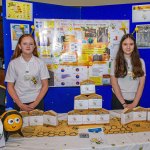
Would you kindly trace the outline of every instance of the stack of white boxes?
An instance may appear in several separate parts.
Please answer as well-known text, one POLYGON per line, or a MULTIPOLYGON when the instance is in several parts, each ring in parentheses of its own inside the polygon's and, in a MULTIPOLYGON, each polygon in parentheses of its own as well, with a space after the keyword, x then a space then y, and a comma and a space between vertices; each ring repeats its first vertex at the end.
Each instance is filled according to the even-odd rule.
POLYGON ((145 108, 139 107, 137 107, 131 110, 132 109, 125 109, 121 114, 121 122, 122 124, 126 124, 134 121, 146 121, 147 119, 147 110, 145 108))
POLYGON ((106 110, 102 108, 102 96, 97 94, 95 94, 95 86, 93 82, 94 81, 87 80, 83 82, 82 82, 80 86, 80 91, 81 95, 75 96, 74 101, 74 110, 70 112, 68 112, 68 125, 74 125, 91 124, 98 124, 109 123, 109 111, 106 110))
POLYGON ((51 110, 44 112, 45 111, 35 109, 35 110, 29 112, 29 113, 25 111, 21 111, 20 114, 22 115, 23 119, 23 127, 31 126, 46 125, 57 126, 58 124, 58 117, 57 113, 51 110))

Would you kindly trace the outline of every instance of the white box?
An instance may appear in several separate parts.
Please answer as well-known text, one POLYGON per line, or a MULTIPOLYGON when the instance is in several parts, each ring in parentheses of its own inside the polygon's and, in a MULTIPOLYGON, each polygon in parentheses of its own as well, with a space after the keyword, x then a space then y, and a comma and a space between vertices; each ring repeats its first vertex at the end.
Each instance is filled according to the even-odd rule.
POLYGON ((68 125, 82 125, 82 115, 78 114, 72 114, 68 115, 68 125))
POLYGON ((83 117, 83 124, 96 124, 96 118, 95 114, 84 114, 83 117))
POLYGON ((138 112, 133 112, 133 121, 142 121, 146 120, 147 116, 147 112, 145 111, 136 111, 138 112))
POLYGON ((122 113, 121 114, 121 124, 125 124, 129 123, 133 121, 133 112, 131 111, 132 112, 122 113))
POLYGON ((5 145, 5 140, 4 136, 3 125, 0 119, 0 147, 4 147, 5 145))
POLYGON ((98 108, 102 108, 102 99, 89 99, 89 109, 94 108, 92 109, 98 108))
POLYGON ((96 119, 96 124, 102 124, 109 123, 110 118, 110 114, 97 114, 95 115, 96 119))
POLYGON ((53 116, 44 114, 43 117, 43 124, 55 126, 59 125, 58 124, 58 117, 57 116, 53 116))
POLYGON ((93 84, 88 84, 86 85, 80 85, 80 92, 81 94, 85 94, 86 95, 95 93, 95 85, 93 84))
POLYGON ((83 109, 88 109, 89 106, 87 105, 89 105, 89 101, 87 100, 74 100, 74 109, 78 110, 83 109))
POLYGON ((30 126, 32 126, 43 125, 43 115, 41 116, 29 116, 29 122, 30 126))
POLYGON ((123 110, 121 109, 117 110, 112 110, 108 111, 110 112, 110 117, 113 118, 114 117, 121 118, 121 114, 123 110))

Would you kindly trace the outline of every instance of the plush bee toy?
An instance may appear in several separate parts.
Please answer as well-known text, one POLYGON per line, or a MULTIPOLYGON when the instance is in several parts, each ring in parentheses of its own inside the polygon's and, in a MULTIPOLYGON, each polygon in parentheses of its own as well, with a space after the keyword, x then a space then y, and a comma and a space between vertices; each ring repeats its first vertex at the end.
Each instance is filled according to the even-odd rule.
POLYGON ((21 130, 23 123, 22 117, 20 113, 18 111, 14 110, 9 110, 5 112, 4 112, 1 117, 1 119, 3 123, 4 133, 5 137, 5 141, 7 141, 10 135, 15 133, 19 133, 22 137, 23 135, 21 131, 21 130))

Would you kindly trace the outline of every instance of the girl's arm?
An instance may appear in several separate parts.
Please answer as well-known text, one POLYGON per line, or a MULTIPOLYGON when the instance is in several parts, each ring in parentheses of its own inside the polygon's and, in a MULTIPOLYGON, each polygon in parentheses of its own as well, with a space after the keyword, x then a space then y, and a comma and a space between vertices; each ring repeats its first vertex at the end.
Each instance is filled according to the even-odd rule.
POLYGON ((28 106, 28 105, 22 103, 17 94, 14 87, 14 83, 12 82, 8 82, 7 84, 7 88, 8 92, 14 101, 20 108, 21 110, 26 111, 30 111, 33 110, 29 107, 28 106))
POLYGON ((43 79, 42 81, 41 79, 42 85, 42 87, 39 94, 33 103, 32 102, 29 106, 33 109, 38 105, 45 95, 48 89, 48 79, 43 79))
POLYGON ((111 78, 111 84, 114 92, 116 96, 124 108, 127 107, 127 104, 126 104, 121 92, 118 82, 117 78, 114 76, 112 74, 110 80, 111 78))
POLYGON ((133 103, 128 105, 128 108, 132 108, 131 109, 137 106, 139 102, 142 95, 145 83, 145 76, 141 77, 140 78, 140 79, 137 91, 134 99, 133 103))

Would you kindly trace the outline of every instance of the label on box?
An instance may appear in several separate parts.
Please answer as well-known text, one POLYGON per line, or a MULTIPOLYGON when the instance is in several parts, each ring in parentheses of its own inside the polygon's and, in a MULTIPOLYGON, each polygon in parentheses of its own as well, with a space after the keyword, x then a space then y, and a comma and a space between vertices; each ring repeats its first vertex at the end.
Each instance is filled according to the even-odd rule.
POLYGON ((74 109, 88 109, 89 105, 88 107, 89 104, 88 100, 75 100, 74 103, 74 109))
POLYGON ((68 123, 69 125, 73 125, 82 124, 82 115, 68 115, 68 123))
POLYGON ((41 116, 31 116, 29 117, 30 125, 31 126, 43 125, 43 115, 41 116))
POLYGON ((102 108, 102 99, 89 99, 89 108, 102 108))
POLYGON ((95 85, 94 84, 90 84, 88 85, 81 85, 80 88, 80 93, 83 94, 90 94, 95 93, 95 85))

